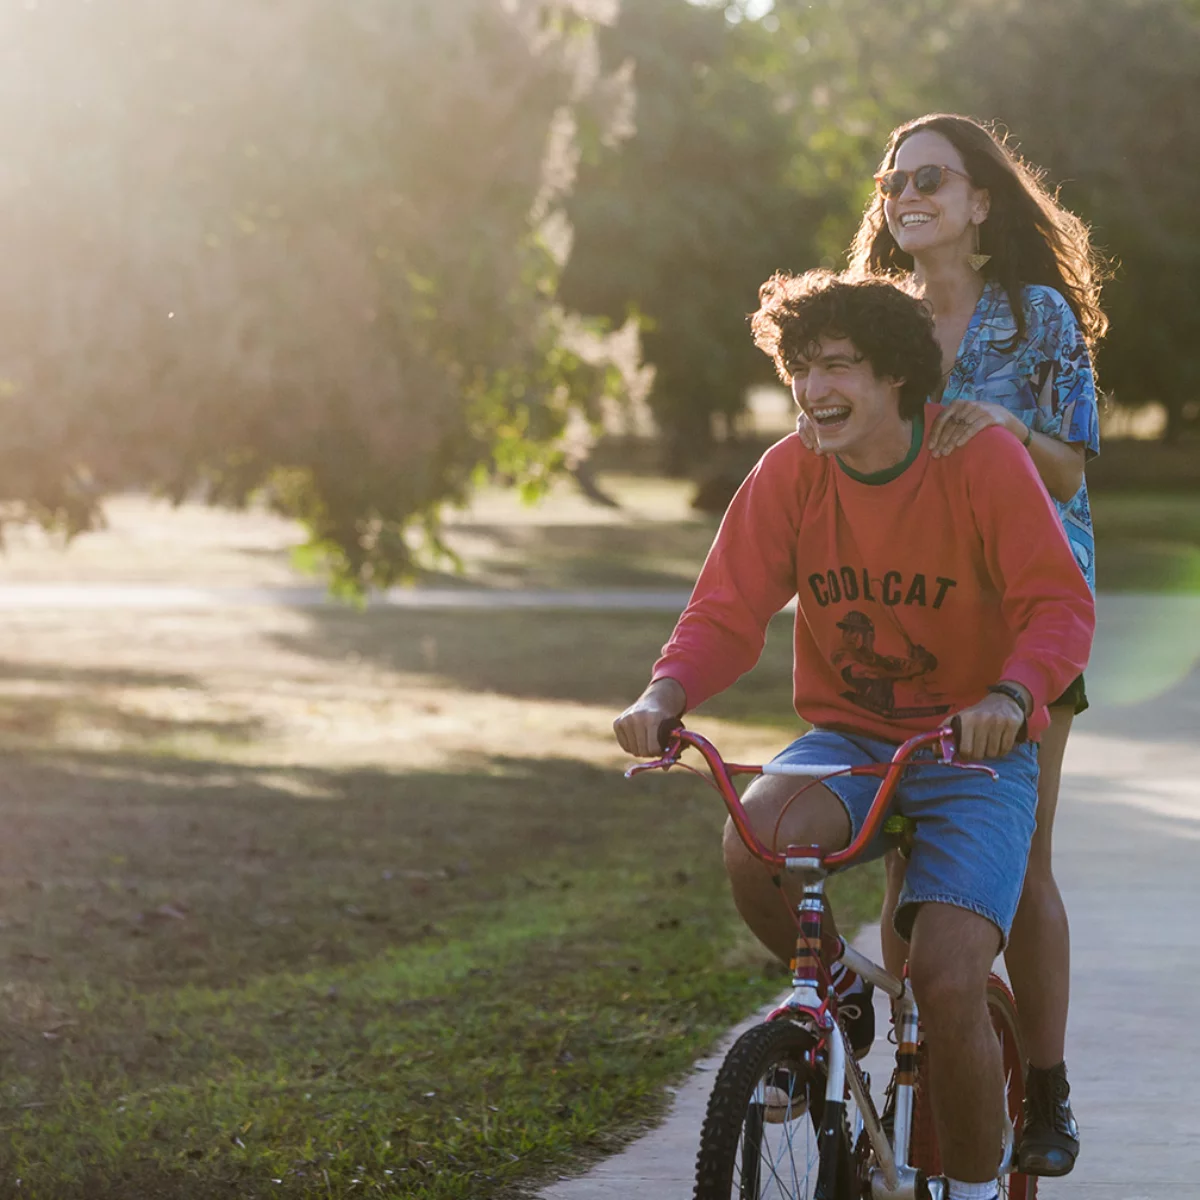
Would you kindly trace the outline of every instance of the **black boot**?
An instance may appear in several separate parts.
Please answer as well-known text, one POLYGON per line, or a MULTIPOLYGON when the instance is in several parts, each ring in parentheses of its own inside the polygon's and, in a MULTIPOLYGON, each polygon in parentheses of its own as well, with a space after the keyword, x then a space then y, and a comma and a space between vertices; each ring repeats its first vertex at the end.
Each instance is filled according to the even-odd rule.
POLYGON ((1018 1165, 1022 1173, 1043 1176, 1064 1176, 1072 1170, 1079 1150, 1079 1134, 1069 1101, 1069 1089, 1064 1062, 1046 1069, 1029 1067, 1025 1085, 1024 1120, 1018 1154, 1018 1165))

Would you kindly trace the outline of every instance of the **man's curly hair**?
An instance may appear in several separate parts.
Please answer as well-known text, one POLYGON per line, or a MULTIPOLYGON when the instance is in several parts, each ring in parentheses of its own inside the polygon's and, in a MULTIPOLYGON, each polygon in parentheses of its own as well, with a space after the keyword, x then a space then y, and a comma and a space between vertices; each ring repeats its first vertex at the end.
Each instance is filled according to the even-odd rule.
POLYGON ((907 419, 918 414, 941 380, 941 350, 935 336, 932 318, 922 303, 887 277, 866 274, 842 275, 815 269, 798 276, 778 272, 759 288, 760 308, 750 317, 754 341, 773 360, 781 380, 790 387, 792 376, 790 366, 814 357, 821 337, 848 339, 865 358, 878 378, 900 379, 900 415, 907 419))

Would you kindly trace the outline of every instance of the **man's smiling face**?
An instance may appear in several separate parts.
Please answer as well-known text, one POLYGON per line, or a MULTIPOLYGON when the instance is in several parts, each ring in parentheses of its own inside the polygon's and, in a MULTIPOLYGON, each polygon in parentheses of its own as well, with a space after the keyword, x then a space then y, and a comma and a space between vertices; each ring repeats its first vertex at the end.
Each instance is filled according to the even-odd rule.
POLYGON ((873 448, 894 438, 902 423, 899 413, 901 381, 877 377, 871 365, 848 339, 823 335, 809 350, 810 356, 789 361, 785 365, 792 378, 793 397, 816 429, 821 451, 854 458, 870 457, 873 448))

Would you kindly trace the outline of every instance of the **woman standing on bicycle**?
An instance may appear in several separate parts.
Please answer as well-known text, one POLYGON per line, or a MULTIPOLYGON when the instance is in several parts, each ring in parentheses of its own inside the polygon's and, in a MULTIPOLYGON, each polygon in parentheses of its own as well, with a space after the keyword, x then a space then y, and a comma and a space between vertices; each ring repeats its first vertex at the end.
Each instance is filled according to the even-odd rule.
MULTIPOLYGON (((933 314, 942 356, 941 412, 929 431, 929 446, 936 457, 952 453, 988 426, 1001 425, 1020 438, 1056 505, 1078 565, 1094 592, 1093 536, 1084 476, 1085 459, 1098 452, 1098 415, 1090 352, 1108 324, 1097 302, 1102 271, 1085 226, 1040 185, 1040 174, 1023 163, 979 123, 961 116, 935 113, 902 125, 892 133, 877 178, 878 190, 850 247, 850 268, 906 272, 933 314)), ((1062 1175, 1072 1170, 1079 1146, 1063 1061, 1069 990, 1069 930, 1067 916, 1051 867, 1052 832, 1065 747, 1074 717, 1088 706, 1082 676, 1051 706, 1051 724, 1040 743, 1039 807, 1022 898, 1005 958, 1027 1034, 1030 1059, 1021 1165, 1032 1174, 1062 1175)), ((906 952, 891 923, 904 872, 903 859, 891 854, 883 919, 885 958, 893 972, 902 967, 906 952)))

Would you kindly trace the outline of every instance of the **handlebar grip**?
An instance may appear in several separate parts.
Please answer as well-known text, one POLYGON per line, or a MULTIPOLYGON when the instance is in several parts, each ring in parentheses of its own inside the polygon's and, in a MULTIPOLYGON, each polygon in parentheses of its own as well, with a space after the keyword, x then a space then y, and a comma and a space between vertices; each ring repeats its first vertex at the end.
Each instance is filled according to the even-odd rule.
POLYGON ((677 718, 666 718, 660 724, 656 733, 660 751, 665 752, 671 737, 675 731, 683 728, 683 722, 677 718))

